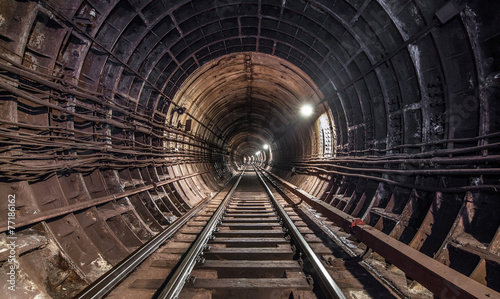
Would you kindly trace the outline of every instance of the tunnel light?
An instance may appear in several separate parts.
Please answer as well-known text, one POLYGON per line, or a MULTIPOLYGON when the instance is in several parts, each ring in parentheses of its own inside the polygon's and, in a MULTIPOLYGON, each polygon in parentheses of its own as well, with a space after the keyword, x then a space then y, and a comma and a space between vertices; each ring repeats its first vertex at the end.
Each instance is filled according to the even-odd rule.
POLYGON ((258 151, 254 154, 257 156, 262 152, 258 151))
POLYGON ((264 144, 263 147, 264 150, 268 150, 269 149, 269 145, 268 144, 264 144))
POLYGON ((305 117, 311 116, 313 114, 314 110, 312 105, 308 104, 302 106, 301 111, 301 115, 305 117))

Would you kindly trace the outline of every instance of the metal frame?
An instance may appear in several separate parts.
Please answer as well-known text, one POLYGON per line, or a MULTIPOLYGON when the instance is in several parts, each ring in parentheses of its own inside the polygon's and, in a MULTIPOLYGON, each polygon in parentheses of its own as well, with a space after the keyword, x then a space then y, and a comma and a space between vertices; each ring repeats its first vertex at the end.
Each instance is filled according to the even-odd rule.
POLYGON ((262 170, 271 176, 289 190, 346 231, 351 233, 360 241, 379 254, 391 263, 400 269, 407 275, 421 284, 440 298, 500 298, 500 294, 492 289, 464 275, 405 244, 391 237, 371 226, 366 224, 360 219, 352 216, 320 200, 294 185, 266 170, 262 170))
MULTIPOLYGON (((145 186, 142 186, 130 191, 126 191, 104 196, 102 197, 92 199, 84 202, 58 208, 38 213, 31 216, 20 217, 17 224, 16 222, 17 229, 31 224, 49 220, 58 217, 83 210, 115 200, 150 190, 153 190, 159 187, 181 180, 208 173, 208 171, 191 174, 162 181, 154 182, 145 186)), ((3 221, 0 225, 0 233, 8 230, 8 225, 3 221)))
POLYGON ((106 295, 142 263, 147 258, 153 253, 166 241, 181 228, 194 216, 210 202, 210 199, 195 206, 171 225, 142 246, 113 268, 78 294, 75 298, 76 299, 102 298, 106 295))

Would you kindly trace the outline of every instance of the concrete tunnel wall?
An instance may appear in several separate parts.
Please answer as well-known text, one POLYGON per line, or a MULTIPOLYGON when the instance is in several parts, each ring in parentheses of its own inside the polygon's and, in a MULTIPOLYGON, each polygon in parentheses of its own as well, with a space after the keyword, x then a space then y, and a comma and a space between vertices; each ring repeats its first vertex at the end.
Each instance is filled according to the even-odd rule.
MULTIPOLYGON (((208 1, 74 0, 0 0, 0 133, 2 146, 0 164, 0 216, 3 242, 7 246, 9 195, 15 195, 15 219, 20 267, 17 284, 23 297, 46 296, 61 298, 74 295, 203 199, 211 197, 249 158, 302 189, 483 284, 500 292, 500 213, 498 163, 500 115, 499 3, 495 1, 282 0, 208 1), (305 102, 315 105, 315 114, 306 120, 297 113, 305 102), (270 144, 270 150, 263 151, 262 144, 270 144), (262 158, 250 158, 262 150, 262 158), (327 125, 319 126, 321 114, 327 125)), ((1 279, 6 282, 9 251, 0 249, 1 279)))

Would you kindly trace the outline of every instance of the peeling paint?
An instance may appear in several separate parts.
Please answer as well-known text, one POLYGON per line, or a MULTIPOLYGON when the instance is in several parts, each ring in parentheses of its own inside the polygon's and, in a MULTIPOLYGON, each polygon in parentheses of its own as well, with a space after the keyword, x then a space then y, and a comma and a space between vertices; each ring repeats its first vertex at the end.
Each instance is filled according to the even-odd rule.
POLYGON ((110 269, 111 268, 109 264, 104 260, 100 254, 98 254, 99 258, 91 262, 92 265, 95 266, 99 267, 101 268, 106 267, 110 269))
POLYGON ((408 49, 413 60, 415 66, 418 73, 420 73, 421 68, 420 51, 418 46, 414 44, 410 44, 409 46, 408 44, 408 49))
POLYGON ((32 70, 37 70, 38 59, 32 54, 28 52, 25 52, 25 61, 28 67, 32 70))
MULTIPOLYGON (((109 264, 100 254, 101 253, 97 253, 98 256, 99 257, 90 263, 93 267, 91 272, 86 275, 92 280, 96 279, 101 276, 112 268, 112 265, 109 264)), ((82 265, 83 267, 83 262, 82 265)))
POLYGON ((413 17, 413 19, 419 26, 423 26, 424 24, 423 20, 422 19, 416 6, 412 6, 410 11, 413 17))
POLYGON ((349 290, 349 295, 351 298, 358 299, 368 299, 373 298, 367 294, 366 293, 365 291, 355 291, 351 290, 350 292, 349 290))
POLYGON ((21 267, 17 269, 17 275, 16 294, 13 298, 18 298, 17 296, 21 297, 25 296, 33 298, 41 298, 39 299, 52 298, 41 291, 33 280, 30 279, 25 271, 21 267))
POLYGON ((408 40, 409 39, 409 35, 408 34, 404 29, 406 27, 404 23, 400 20, 393 14, 389 13, 393 11, 386 0, 378 0, 379 3, 384 9, 396 26, 398 30, 402 36, 404 40, 408 40))
POLYGON ((35 28, 36 29, 33 32, 29 41, 30 46, 35 47, 38 49, 41 49, 44 44, 46 37, 44 33, 40 32, 41 31, 35 28))
POLYGON ((3 52, 5 53, 1 53, 0 55, 8 60, 13 61, 17 61, 21 59, 17 56, 9 53, 3 52))
MULTIPOLYGON (((467 29, 468 34, 471 41, 471 45, 474 50, 475 55, 481 55, 479 37, 480 27, 477 21, 477 16, 475 12, 467 5, 461 14, 462 18, 467 29)), ((489 61, 480 56, 478 56, 477 59, 486 63, 489 61)), ((479 70, 481 77, 484 77, 483 67, 479 67, 479 70)), ((487 68, 487 65, 482 66, 487 68)))

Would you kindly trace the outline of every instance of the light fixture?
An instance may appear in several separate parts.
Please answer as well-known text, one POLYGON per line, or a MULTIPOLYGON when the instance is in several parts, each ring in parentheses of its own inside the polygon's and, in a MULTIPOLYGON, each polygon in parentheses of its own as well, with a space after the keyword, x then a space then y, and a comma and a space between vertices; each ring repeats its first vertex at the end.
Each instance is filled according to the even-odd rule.
POLYGON ((269 145, 268 144, 264 144, 263 147, 264 150, 268 150, 269 149, 269 145))
POLYGON ((185 113, 186 112, 186 108, 184 107, 177 107, 179 108, 175 108, 171 111, 178 113, 178 115, 181 115, 185 113))
POLYGON ((312 115, 314 111, 314 110, 313 106, 309 104, 306 104, 302 106, 301 111, 302 116, 307 117, 312 115))
POLYGON ((262 152, 258 151, 254 154, 258 156, 258 155, 262 152))

